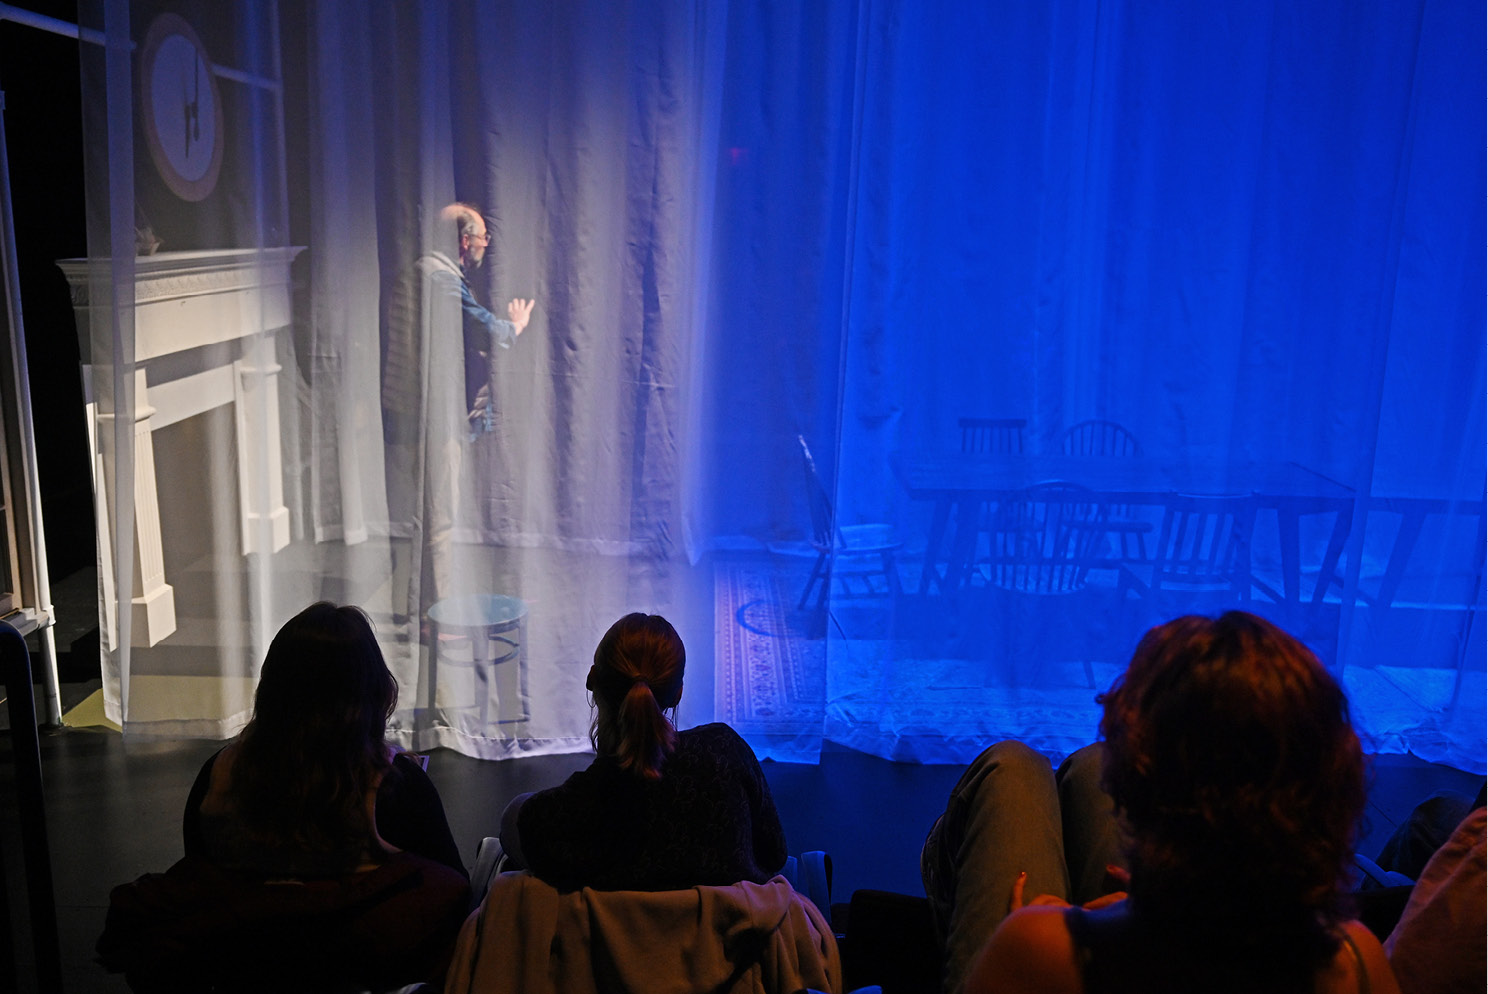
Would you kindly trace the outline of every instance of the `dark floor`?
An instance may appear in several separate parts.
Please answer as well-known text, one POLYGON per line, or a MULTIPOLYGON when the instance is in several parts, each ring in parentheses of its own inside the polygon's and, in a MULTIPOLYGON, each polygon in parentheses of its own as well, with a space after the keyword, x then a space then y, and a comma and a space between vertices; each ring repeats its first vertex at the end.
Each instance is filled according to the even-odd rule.
MULTIPOLYGON (((202 761, 220 745, 212 740, 127 742, 116 731, 67 729, 43 734, 41 745, 46 782, 47 812, 67 992, 125 991, 122 979, 107 975, 92 962, 92 946, 101 928, 110 887, 143 873, 164 869, 180 855, 179 815, 189 786, 202 761)), ((954 767, 897 764, 841 750, 827 752, 819 766, 766 763, 766 770, 793 852, 821 849, 830 853, 835 867, 834 900, 845 901, 854 889, 871 888, 919 894, 917 857, 920 843, 960 771, 954 767)), ((494 833, 501 805, 513 794, 551 784, 589 761, 583 754, 490 763, 440 749, 432 754, 429 769, 445 800, 451 827, 472 861, 480 837, 494 833)), ((1369 821, 1361 850, 1372 855, 1417 800, 1442 787, 1475 793, 1483 778, 1405 757, 1379 757, 1374 761, 1369 821)), ((0 741, 0 840, 13 915, 25 918, 24 873, 18 850, 9 736, 0 741)), ((29 971, 29 934, 19 928, 19 957, 29 971)))

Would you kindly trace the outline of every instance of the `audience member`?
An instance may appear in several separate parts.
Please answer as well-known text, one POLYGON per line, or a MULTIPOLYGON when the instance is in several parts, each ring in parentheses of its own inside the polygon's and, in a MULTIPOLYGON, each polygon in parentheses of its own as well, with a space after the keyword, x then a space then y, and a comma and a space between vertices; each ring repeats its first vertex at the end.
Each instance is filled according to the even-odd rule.
POLYGON ((211 977, 249 988, 259 979, 280 989, 313 989, 351 982, 379 988, 439 978, 468 905, 468 880, 436 790, 418 761, 388 745, 384 733, 399 692, 363 612, 322 602, 312 605, 285 624, 271 642, 260 675, 252 719, 235 740, 206 761, 188 797, 183 821, 185 857, 164 874, 151 874, 115 889, 99 953, 106 966, 125 972, 136 990, 198 989, 211 977))
POLYGON ((1383 944, 1404 994, 1477 994, 1487 988, 1488 958, 1485 954, 1485 937, 1488 933, 1488 859, 1485 855, 1485 808, 1478 802, 1424 866, 1397 925, 1383 944))
POLYGON ((1462 822, 1474 809, 1484 807, 1488 783, 1484 784, 1474 798, 1455 790, 1438 790, 1415 806, 1409 816, 1400 823, 1381 849, 1376 862, 1382 869, 1398 872, 1414 880, 1420 877, 1427 863, 1455 832, 1462 822))
POLYGON ((922 864, 932 905, 940 908, 947 941, 945 990, 1021 992, 1209 991, 1394 992, 1397 986, 1379 941, 1346 911, 1346 883, 1356 828, 1365 802, 1362 753, 1342 690, 1306 648, 1270 623, 1240 611, 1218 618, 1184 617, 1155 628, 1142 639, 1126 672, 1103 697, 1102 743, 1071 758, 1057 780, 1049 764, 1016 743, 995 745, 969 769, 927 841, 922 864), (1101 874, 1111 879, 1107 894, 1091 897, 1101 874))
POLYGON ((787 854, 784 834, 760 764, 748 745, 728 725, 713 723, 678 732, 666 712, 675 712, 683 690, 685 647, 671 624, 660 616, 633 613, 619 619, 599 641, 586 682, 596 713, 590 732, 597 754, 593 763, 557 787, 513 799, 502 816, 501 841, 512 862, 562 891, 577 889, 664 891, 702 885, 727 885, 745 881, 765 883, 784 866, 787 854))

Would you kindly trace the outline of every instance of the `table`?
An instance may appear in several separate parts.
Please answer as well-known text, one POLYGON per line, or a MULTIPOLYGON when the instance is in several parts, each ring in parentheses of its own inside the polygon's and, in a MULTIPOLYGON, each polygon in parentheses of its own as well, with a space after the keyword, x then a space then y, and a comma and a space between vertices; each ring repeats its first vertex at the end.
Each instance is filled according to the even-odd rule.
MULTIPOLYGON (((1203 495, 1252 494, 1260 508, 1269 508, 1277 514, 1284 596, 1288 604, 1301 602, 1299 521, 1303 514, 1332 513, 1334 521, 1322 563, 1321 577, 1332 577, 1352 526, 1355 497, 1353 489, 1295 462, 1205 462, 1162 456, 1101 457, 1054 454, 968 454, 957 452, 893 453, 890 466, 911 499, 935 502, 920 583, 920 593, 953 592, 965 581, 974 547, 977 508, 982 502, 1008 499, 1035 484, 1057 480, 1087 486, 1099 500, 1120 504, 1161 506, 1175 493, 1203 495), (946 549, 946 535, 954 515, 956 526, 951 547, 946 549), (944 556, 946 572, 937 570, 944 556)), ((1324 579, 1313 587, 1311 604, 1320 604, 1329 584, 1324 579)))
POLYGON ((522 722, 528 719, 524 644, 527 607, 522 599, 508 595, 472 594, 448 597, 437 602, 428 610, 433 634, 428 671, 428 698, 431 709, 437 706, 437 675, 440 664, 451 662, 440 650, 446 641, 469 642, 479 710, 480 730, 483 735, 488 724, 491 675, 496 672, 507 672, 513 675, 497 688, 498 723, 522 722), (496 671, 497 665, 516 663, 506 671, 496 671))

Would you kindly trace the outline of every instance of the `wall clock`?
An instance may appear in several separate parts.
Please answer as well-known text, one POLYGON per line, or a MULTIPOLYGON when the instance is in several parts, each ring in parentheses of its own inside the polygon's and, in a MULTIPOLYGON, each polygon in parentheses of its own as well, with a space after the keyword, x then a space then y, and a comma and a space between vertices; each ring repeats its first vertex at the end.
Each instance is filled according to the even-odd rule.
POLYGON ((173 13, 162 13, 151 24, 140 53, 141 109, 147 147, 157 170, 173 193, 188 201, 201 201, 213 191, 220 171, 224 147, 222 104, 211 62, 199 39, 186 21, 173 13))

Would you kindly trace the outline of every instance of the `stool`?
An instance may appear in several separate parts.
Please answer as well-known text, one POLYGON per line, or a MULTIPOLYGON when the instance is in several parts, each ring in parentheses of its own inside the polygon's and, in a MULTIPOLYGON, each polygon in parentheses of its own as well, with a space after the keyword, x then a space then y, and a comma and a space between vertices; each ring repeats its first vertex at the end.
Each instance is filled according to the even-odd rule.
POLYGON ((472 594, 449 597, 436 602, 429 610, 431 626, 431 656, 428 668, 428 702, 431 709, 436 706, 437 673, 442 662, 462 666, 464 661, 443 659, 444 648, 469 644, 479 706, 481 732, 488 726, 492 673, 496 673, 497 725, 528 721, 526 668, 524 647, 527 610, 524 600, 506 595, 472 594), (508 662, 516 665, 497 669, 508 662))

